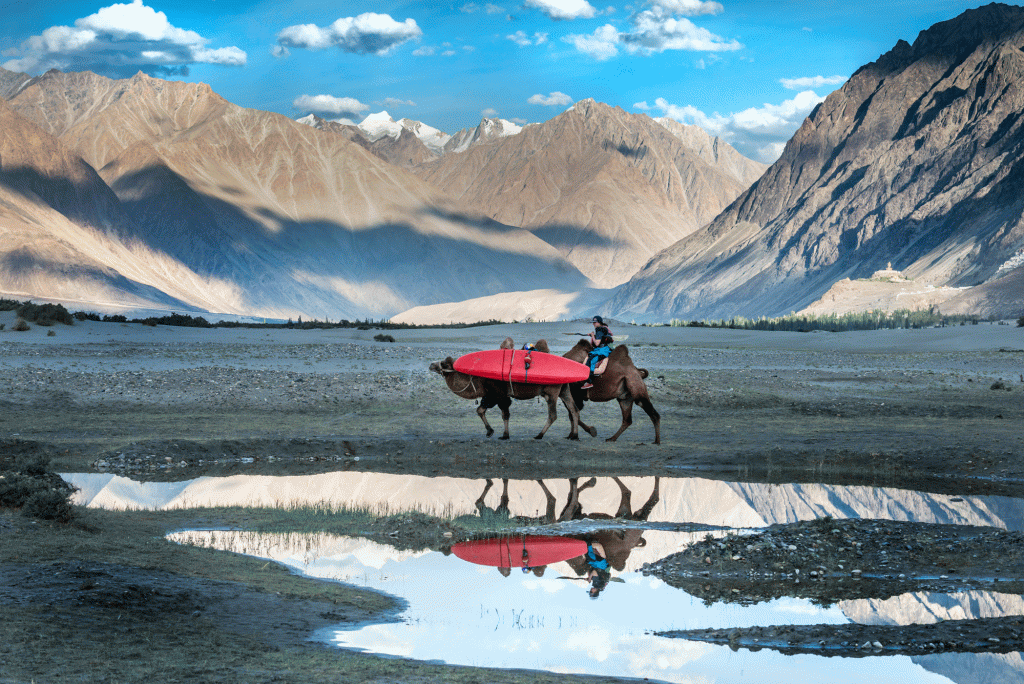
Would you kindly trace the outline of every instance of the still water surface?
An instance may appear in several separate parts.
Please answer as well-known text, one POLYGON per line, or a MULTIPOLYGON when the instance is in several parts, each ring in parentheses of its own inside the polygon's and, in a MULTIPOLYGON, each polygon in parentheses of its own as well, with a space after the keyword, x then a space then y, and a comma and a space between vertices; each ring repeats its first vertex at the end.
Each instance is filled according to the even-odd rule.
MULTIPOLYGON (((858 600, 822 607, 800 599, 784 599, 747 607, 720 603, 709 605, 638 571, 642 566, 680 550, 706 533, 645 529, 642 544, 631 548, 609 587, 593 600, 569 563, 549 564, 540 575, 474 565, 437 551, 403 551, 367 540, 320 534, 264 534, 242 531, 185 531, 172 536, 176 541, 244 553, 281 562, 301 573, 377 589, 402 598, 408 605, 395 622, 326 630, 313 638, 374 653, 460 664, 634 677, 676 682, 991 682, 1024 680, 1024 664, 1019 653, 844 658, 807 655, 785 656, 767 649, 755 652, 652 635, 655 630, 809 624, 914 624, 939 620, 1024 614, 1024 602, 1019 596, 977 591, 949 594, 911 593, 884 601, 858 600)), ((1024 525, 1024 501, 1003 497, 947 496, 885 488, 733 483, 689 478, 644 478, 599 478, 579 496, 583 515, 614 515, 623 505, 634 514, 645 507, 646 520, 634 524, 699 523, 746 529, 826 515, 994 526, 1019 531, 1024 525)), ((508 514, 544 519, 554 497, 556 514, 570 491, 566 481, 512 481, 507 484, 474 480, 352 472, 290 477, 240 476, 173 483, 140 483, 109 475, 67 475, 80 488, 79 503, 116 509, 215 506, 287 506, 322 502, 395 511, 413 509, 460 515, 493 514, 506 493, 508 514)))

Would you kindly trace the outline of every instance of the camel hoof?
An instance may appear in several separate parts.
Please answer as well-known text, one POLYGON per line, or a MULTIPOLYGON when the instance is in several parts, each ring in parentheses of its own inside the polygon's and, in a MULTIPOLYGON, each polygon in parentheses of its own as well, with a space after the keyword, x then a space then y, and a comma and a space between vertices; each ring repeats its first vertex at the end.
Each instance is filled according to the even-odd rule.
POLYGON ((607 442, 613 442, 617 441, 617 437, 611 437, 604 440, 607 442))
POLYGON ((579 438, 578 433, 573 433, 568 435, 567 435, 566 439, 577 441, 579 440, 579 438))
POLYGON ((597 431, 595 427, 590 427, 587 431, 592 437, 596 437, 597 435, 597 431))
POLYGON ((543 438, 544 436, 544 432, 540 433, 534 437, 535 440, 539 440, 543 438))
POLYGON ((505 434, 501 437, 499 438, 502 440, 508 440, 509 438, 509 434, 505 434))

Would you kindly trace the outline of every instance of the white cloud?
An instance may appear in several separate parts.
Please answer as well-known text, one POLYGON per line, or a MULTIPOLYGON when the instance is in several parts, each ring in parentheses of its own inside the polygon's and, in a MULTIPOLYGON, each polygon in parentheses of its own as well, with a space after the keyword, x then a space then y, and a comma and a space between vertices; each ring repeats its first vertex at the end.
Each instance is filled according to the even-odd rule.
POLYGON ((453 56, 457 54, 458 53, 454 50, 450 50, 450 49, 443 52, 442 51, 442 56, 453 56))
POLYGON ((818 76, 789 79, 780 79, 780 83, 786 88, 792 90, 800 90, 812 88, 820 88, 826 85, 836 85, 844 83, 848 78, 844 76, 837 75, 829 77, 818 76))
POLYGON ((462 49, 467 52, 473 52, 476 50, 475 46, 469 45, 464 45, 463 44, 462 49))
POLYGON ((633 17, 633 30, 620 34, 620 40, 630 53, 640 53, 646 55, 663 52, 667 50, 714 51, 730 51, 740 49, 744 46, 735 40, 727 41, 704 28, 697 26, 684 17, 680 18, 664 16, 652 11, 645 11, 633 17))
POLYGON ((415 107, 416 103, 410 100, 403 100, 391 97, 386 97, 384 100, 384 107, 406 106, 410 106, 415 107))
POLYGON ((547 96, 540 94, 536 94, 530 97, 527 102, 530 104, 548 106, 566 106, 573 103, 573 99, 565 93, 554 91, 547 96))
POLYGON ((487 108, 481 111, 482 117, 487 118, 494 118, 498 116, 499 112, 492 108, 487 108))
POLYGON ((634 103, 633 108, 642 110, 643 111, 649 111, 653 108, 645 101, 634 103))
POLYGON ((276 58, 282 59, 290 56, 290 51, 286 47, 279 45, 274 45, 271 50, 271 54, 276 58))
POLYGON ((524 0, 524 6, 538 9, 553 19, 570 20, 580 18, 593 18, 598 11, 585 0, 524 0))
MULTIPOLYGON (((601 27, 590 35, 567 35, 562 40, 572 44, 580 51, 598 60, 606 60, 617 55, 620 46, 630 53, 648 56, 668 50, 680 50, 714 52, 739 50, 744 46, 736 40, 727 40, 692 22, 683 15, 704 15, 717 14, 724 10, 718 2, 703 2, 699 0, 652 0, 646 9, 632 15, 629 20, 631 24, 630 29, 621 32, 610 24, 601 27)), ((702 61, 697 64, 697 68, 704 68, 707 63, 702 61)))
POLYGON ((539 45, 547 43, 549 33, 535 32, 532 38, 527 35, 524 31, 520 30, 505 37, 521 47, 533 45, 539 45))
POLYGON ((617 29, 610 23, 596 29, 592 35, 582 35, 572 34, 564 36, 562 40, 575 46, 577 50, 599 61, 610 59, 618 54, 618 44, 620 35, 617 29))
POLYGON ((432 46, 422 46, 412 51, 413 56, 431 56, 435 54, 436 48, 432 46))
POLYGON ((759 108, 751 108, 726 115, 715 113, 709 115, 690 105, 678 106, 658 97, 653 108, 644 101, 633 106, 644 111, 655 109, 660 110, 664 116, 688 124, 698 125, 711 134, 720 137, 746 156, 767 163, 775 162, 785 145, 816 105, 824 99, 811 90, 798 93, 794 98, 777 105, 767 103, 759 108))
POLYGON ((485 7, 486 14, 497 14, 505 12, 504 8, 493 4, 488 3, 485 7))
POLYGON ((292 105, 295 109, 321 115, 339 117, 357 117, 360 113, 371 108, 352 97, 337 97, 324 94, 319 95, 303 95, 295 99, 292 105))
POLYGON ((649 4, 654 11, 659 11, 666 14, 682 15, 686 16, 709 15, 716 15, 721 13, 724 9, 720 3, 716 2, 709 2, 698 0, 652 0, 649 4))
POLYGON ((474 2, 470 2, 460 7, 460 11, 467 13, 474 13, 481 8, 474 2))
POLYGON ((65 70, 89 70, 105 75, 126 76, 140 70, 159 75, 188 75, 188 65, 201 63, 241 66, 246 64, 247 54, 238 47, 207 48, 209 41, 194 31, 173 26, 165 14, 146 6, 142 0, 134 0, 130 3, 116 3, 100 9, 94 14, 76 20, 73 26, 53 26, 23 42, 20 48, 7 52, 15 58, 1 65, 6 69, 32 73, 54 68, 65 70))
POLYGON ((384 55, 404 42, 421 37, 423 33, 414 20, 410 18, 400 23, 387 14, 364 13, 354 17, 342 17, 326 27, 321 28, 313 24, 305 24, 286 27, 278 33, 278 42, 285 47, 296 47, 318 50, 334 46, 349 53, 384 55))

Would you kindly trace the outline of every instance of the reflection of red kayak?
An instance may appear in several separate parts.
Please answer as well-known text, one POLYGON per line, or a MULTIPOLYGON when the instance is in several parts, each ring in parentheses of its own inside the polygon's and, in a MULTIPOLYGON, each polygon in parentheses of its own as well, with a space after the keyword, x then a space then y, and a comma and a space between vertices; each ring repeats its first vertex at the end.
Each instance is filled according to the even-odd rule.
POLYGON ((469 375, 498 380, 523 383, 540 384, 559 384, 583 381, 589 378, 589 368, 585 365, 558 355, 534 351, 502 349, 475 352, 461 356, 454 364, 454 370, 469 375))
POLYGON ((454 545, 451 550, 457 557, 473 563, 495 567, 536 567, 570 559, 586 554, 587 543, 577 539, 549 536, 531 536, 521 537, 508 537, 461 542, 454 545), (524 560, 524 549, 526 553, 524 560))

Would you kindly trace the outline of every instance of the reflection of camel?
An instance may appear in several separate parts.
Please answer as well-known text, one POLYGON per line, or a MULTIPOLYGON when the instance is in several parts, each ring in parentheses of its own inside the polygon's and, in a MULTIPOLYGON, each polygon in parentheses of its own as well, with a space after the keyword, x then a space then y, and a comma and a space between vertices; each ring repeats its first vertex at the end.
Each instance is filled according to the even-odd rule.
POLYGON ((535 517, 520 515, 512 516, 509 509, 508 478, 502 478, 502 492, 497 506, 493 509, 485 505, 485 498, 493 485, 493 481, 488 478, 482 492, 476 501, 475 506, 481 518, 492 516, 505 518, 523 525, 553 523, 556 519, 555 513, 556 499, 541 479, 536 480, 546 497, 546 509, 544 515, 535 517))
MULTIPOLYGON (((543 396, 548 408, 547 422, 535 439, 541 439, 557 418, 557 400, 561 398, 570 416, 571 427, 570 438, 578 438, 578 407, 570 395, 568 385, 541 385, 530 383, 517 383, 488 379, 467 375, 454 370, 454 359, 449 356, 443 361, 431 363, 428 369, 441 375, 451 391, 464 399, 480 399, 477 412, 484 424, 488 438, 494 433, 486 418, 486 411, 496 405, 501 409, 504 426, 504 432, 501 439, 509 439, 510 400, 528 400, 543 396)), ((546 340, 541 339, 534 346, 537 352, 550 353, 546 340)), ((506 338, 498 349, 514 349, 514 343, 511 338, 506 338)))
MULTIPOLYGON (((570 511, 568 519, 607 519, 618 518, 637 521, 646 521, 660 499, 660 478, 655 476, 654 487, 646 503, 640 509, 633 511, 631 503, 631 492, 618 477, 613 477, 620 490, 620 500, 618 508, 614 516, 604 513, 584 513, 578 500, 579 492, 594 484, 592 479, 582 486, 577 487, 574 479, 570 481, 570 489, 569 500, 563 513, 570 511)), ((632 550, 644 546, 647 542, 642 536, 644 531, 637 529, 621 529, 619 530, 601 530, 587 536, 587 541, 600 543, 604 548, 609 565, 617 571, 622 571, 632 550)), ((586 574, 587 568, 586 562, 580 557, 567 562, 580 576, 586 574)))
MULTIPOLYGON (((581 383, 573 383, 569 387, 577 409, 582 409, 584 401, 605 402, 614 399, 618 401, 622 414, 622 422, 619 430, 605 441, 614 441, 632 424, 632 409, 635 402, 650 416, 655 429, 655 444, 660 444, 660 416, 651 402, 644 380, 648 375, 648 370, 636 368, 629 356, 627 346, 621 345, 614 348, 609 355, 606 368, 601 376, 593 378, 593 387, 585 391, 581 389, 581 383)), ((594 348, 588 340, 581 340, 563 356, 581 363, 585 363, 588 353, 594 348)), ((594 436, 596 431, 580 421, 578 424, 594 436)))

